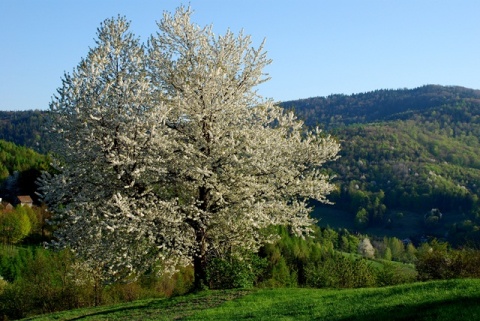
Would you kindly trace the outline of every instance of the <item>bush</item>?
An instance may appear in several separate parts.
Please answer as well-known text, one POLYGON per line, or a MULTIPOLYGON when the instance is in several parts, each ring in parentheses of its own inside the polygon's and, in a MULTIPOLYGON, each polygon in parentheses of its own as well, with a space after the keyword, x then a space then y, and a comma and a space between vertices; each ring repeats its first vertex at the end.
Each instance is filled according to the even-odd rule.
POLYGON ((233 256, 228 256, 225 258, 214 258, 210 260, 207 269, 207 279, 210 289, 248 288, 256 284, 259 276, 262 273, 266 266, 266 260, 260 258, 257 254, 252 254, 245 259, 238 258, 233 256))
POLYGON ((143 289, 147 289, 152 296, 168 297, 176 295, 182 295, 192 291, 194 280, 194 272, 192 266, 188 266, 186 267, 179 267, 175 273, 165 273, 159 276, 156 272, 154 272, 141 276, 140 281, 143 289))
POLYGON ((77 274, 74 265, 74 259, 68 251, 64 251, 55 253, 41 248, 31 250, 32 256, 25 260, 16 275, 14 280, 7 285, 3 293, 0 297, 1 311, 4 317, 17 318, 35 314, 51 312, 91 305, 91 284, 84 282, 78 282, 77 274))
POLYGON ((4 291, 8 284, 8 282, 4 280, 2 276, 0 276, 0 295, 2 295, 4 291))
POLYGON ((435 240, 430 243, 431 244, 425 243, 418 249, 416 268, 419 274, 418 276, 420 280, 424 281, 428 280, 445 279, 449 279, 455 277, 455 273, 451 270, 452 258, 447 243, 439 242, 435 240))
POLYGON ((361 258, 356 259, 339 254, 333 253, 324 257, 322 261, 308 263, 306 270, 306 285, 312 287, 321 288, 325 287, 334 288, 354 288, 375 286, 377 284, 376 279, 377 272, 370 264, 368 260, 361 258))
POLYGON ((298 272, 294 269, 290 268, 287 264, 285 258, 281 257, 278 261, 272 268, 270 274, 270 278, 268 283, 263 284, 272 287, 293 287, 298 285, 298 272))
POLYGON ((417 273, 403 268, 392 263, 383 261, 383 266, 377 273, 377 286, 388 286, 415 282, 417 279, 417 273))
POLYGON ((177 294, 184 294, 190 290, 193 283, 193 271, 192 267, 180 268, 177 273, 159 276, 154 272, 127 283, 117 283, 106 286, 100 282, 96 274, 79 260, 75 259, 69 251, 54 252, 41 248, 25 248, 3 247, 0 258, 8 257, 0 267, 3 271, 10 271, 11 281, 7 282, 0 280, 0 319, 21 318, 33 315, 82 307, 123 302, 146 298, 171 296, 177 294))
POLYGON ((26 237, 30 232, 32 228, 32 224, 26 210, 19 206, 14 210, 10 210, 0 213, 0 238, 3 244, 14 244, 18 243, 26 237))
POLYGON ((480 278, 480 251, 472 249, 461 249, 463 250, 458 250, 454 252, 453 257, 453 261, 452 268, 454 271, 454 273, 460 277, 469 278, 480 278))
POLYGON ((7 282, 12 282, 19 277, 23 268, 29 264, 33 259, 35 248, 33 247, 20 247, 9 245, 0 245, 0 274, 7 282))
POLYGON ((416 266, 420 280, 446 279, 457 278, 476 278, 480 277, 480 251, 472 249, 468 249, 454 250, 449 248, 447 243, 442 243, 435 240, 429 244, 425 244, 418 250, 416 266))
POLYGON ((144 290, 138 282, 130 282, 126 283, 116 283, 109 286, 104 289, 102 297, 104 303, 109 304, 134 301, 143 298, 144 294, 144 290))
POLYGON ((27 286, 24 284, 19 285, 19 283, 17 280, 16 284, 8 284, 5 288, 0 298, 0 315, 4 320, 13 319, 18 319, 26 317, 31 312, 33 308, 31 302, 29 292, 24 292, 27 290, 27 286))

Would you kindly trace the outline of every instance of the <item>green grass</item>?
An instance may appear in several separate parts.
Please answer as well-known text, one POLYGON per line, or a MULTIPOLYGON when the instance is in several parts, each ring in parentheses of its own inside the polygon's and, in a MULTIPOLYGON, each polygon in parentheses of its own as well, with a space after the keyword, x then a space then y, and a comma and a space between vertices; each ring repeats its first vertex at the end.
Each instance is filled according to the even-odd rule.
POLYGON ((91 308, 79 309, 32 317, 24 320, 124 320, 177 320, 196 313, 200 311, 221 305, 226 302, 243 296, 251 292, 246 290, 228 290, 226 291, 208 291, 196 294, 175 297, 168 299, 153 299, 139 300, 134 302, 91 308))
POLYGON ((337 290, 295 288, 281 289, 260 289, 248 291, 237 290, 227 291, 212 291, 168 299, 145 300, 119 305, 63 312, 29 319, 33 320, 248 320, 332 320, 336 321, 361 320, 480 320, 480 280, 471 280, 467 279, 421 283, 381 288, 337 290))

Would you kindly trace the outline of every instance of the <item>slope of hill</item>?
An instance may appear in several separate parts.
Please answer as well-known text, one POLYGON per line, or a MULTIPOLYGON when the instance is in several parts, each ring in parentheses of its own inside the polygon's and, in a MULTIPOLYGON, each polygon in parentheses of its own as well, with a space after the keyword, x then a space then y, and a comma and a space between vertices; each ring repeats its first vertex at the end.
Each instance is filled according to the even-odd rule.
POLYGON ((296 113, 310 125, 317 123, 339 139, 342 145, 341 158, 328 166, 329 170, 337 175, 338 191, 330 197, 336 202, 335 208, 349 212, 344 219, 353 221, 358 229, 377 228, 391 230, 396 227, 403 230, 414 227, 407 223, 406 217, 416 216, 414 231, 409 236, 413 238, 428 235, 439 237, 448 236, 448 240, 454 243, 464 243, 465 238, 470 242, 480 243, 479 197, 480 192, 480 91, 457 87, 425 86, 410 90, 381 90, 369 93, 347 96, 336 95, 325 98, 317 98, 285 103, 285 107, 294 106, 296 113))
POLYGON ((382 288, 335 290, 296 288, 275 289, 216 291, 203 292, 199 294, 176 297, 168 299, 151 299, 118 305, 68 311, 30 318, 28 320, 50 320, 54 319, 69 320, 77 319, 88 320, 207 320, 313 320, 463 320, 477 320, 480 313, 478 302, 480 298, 480 280, 452 280, 423 283, 419 283, 382 288))
POLYGON ((47 111, 32 110, 28 111, 0 111, 0 139, 14 143, 17 145, 31 148, 38 152, 44 153, 48 152, 47 147, 43 138, 44 134, 43 129, 43 123, 46 112, 47 111))
MULTIPOLYGON (((413 89, 383 90, 351 95, 335 95, 311 98, 281 103, 286 109, 292 109, 310 126, 317 125, 338 138, 342 145, 341 158, 327 166, 328 171, 337 175, 336 182, 339 188, 330 198, 334 201, 337 212, 328 211, 318 214, 323 218, 322 223, 337 226, 351 226, 363 232, 368 232, 373 228, 378 235, 403 236, 418 240, 421 236, 448 237, 448 241, 458 244, 473 242, 480 245, 480 106, 480 91, 461 87, 428 85, 413 89), (343 213, 341 218, 335 217, 331 218, 324 213, 339 213, 343 213)), ((27 111, 23 112, 0 112, 0 138, 44 152, 48 151, 47 141, 42 137, 42 126, 46 111, 27 111)), ((322 212, 322 207, 317 205, 316 212, 322 212)))
POLYGON ((35 181, 43 170, 48 170, 50 161, 47 156, 40 154, 29 148, 20 146, 0 139, 0 197, 4 200, 11 202, 15 201, 17 195, 29 195, 36 199, 35 192, 36 188, 35 181))

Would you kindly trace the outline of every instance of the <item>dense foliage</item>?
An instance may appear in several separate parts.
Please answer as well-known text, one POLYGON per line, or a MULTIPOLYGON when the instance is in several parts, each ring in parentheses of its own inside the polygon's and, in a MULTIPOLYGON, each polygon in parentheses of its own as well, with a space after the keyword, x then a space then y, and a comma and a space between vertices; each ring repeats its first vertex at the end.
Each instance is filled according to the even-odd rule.
POLYGON ((17 172, 26 172, 30 170, 35 170, 40 171, 47 170, 49 166, 49 162, 47 157, 34 151, 30 148, 22 147, 15 143, 4 141, 6 140, 0 140, 0 182, 17 172))
POLYGON ((29 148, 19 146, 11 142, 0 140, 0 197, 3 201, 7 201, 15 204, 17 195, 29 195, 36 200, 35 194, 37 187, 35 181, 40 175, 42 171, 50 170, 49 157, 38 153, 29 148))
POLYGON ((45 133, 44 123, 44 119, 47 112, 38 110, 30 110, 26 111, 0 111, 0 139, 3 140, 15 143, 17 145, 31 148, 38 152, 45 153, 49 151, 47 142, 45 140, 44 131, 45 133))
MULTIPOLYGON (((103 283, 100 275, 81 260, 76 259, 69 251, 56 252, 33 246, 22 246, 0 245, 0 312, 0 316, 17 317, 81 307, 136 300, 142 298, 161 297, 184 294, 193 288, 193 266, 177 269, 176 273, 159 273, 148 271, 137 278, 114 283, 103 283)), ((266 287, 286 287, 301 286, 346 288, 397 284, 415 280, 415 275, 410 267, 405 271, 399 268, 370 261, 356 254, 359 238, 347 232, 315 228, 315 238, 303 238, 292 235, 286 227, 277 227, 271 230, 279 237, 276 242, 265 245, 258 254, 251 252, 241 260, 234 256, 214 259, 208 265, 208 284, 212 289, 266 287), (339 250, 347 250, 348 254, 339 250)))
POLYGON ((337 208, 350 213, 344 217, 346 221, 354 221, 357 229, 365 230, 374 227, 392 230, 412 227, 412 232, 409 236, 419 241, 421 236, 445 237, 448 233, 450 243, 480 242, 479 228, 480 164, 478 157, 480 150, 480 92, 460 87, 425 86, 410 90, 384 90, 349 96, 336 95, 323 98, 313 98, 283 104, 288 107, 294 105, 296 112, 310 124, 320 123, 342 142, 341 158, 337 162, 329 164, 329 169, 337 175, 338 191, 332 196, 337 208), (413 224, 406 219, 411 216, 414 212, 417 218, 413 224), (430 215, 431 210, 438 211, 439 215, 430 215))
MULTIPOLYGON (((480 252, 470 249, 455 250, 445 243, 435 241, 423 244, 417 249, 411 244, 406 245, 396 238, 373 239, 374 259, 368 259, 358 254, 360 244, 369 238, 363 235, 354 235, 345 230, 335 230, 323 228, 314 228, 315 238, 303 238, 292 235, 287 227, 276 227, 277 241, 265 245, 258 254, 252 252, 242 261, 235 257, 216 258, 208 267, 208 282, 212 289, 239 288, 311 287, 316 288, 357 288, 386 286, 425 280, 480 277, 480 252), (397 261, 415 262, 416 271, 412 264, 404 264, 397 261)), ((54 252, 37 247, 0 246, 0 303, 0 315, 12 318, 73 308, 124 302, 145 298, 166 297, 185 294, 193 288, 193 267, 179 268, 175 274, 158 274, 151 270, 135 280, 105 284, 97 273, 72 255, 69 251, 54 252)))
POLYGON ((379 90, 363 93, 348 95, 336 94, 325 97, 316 97, 292 101, 282 102, 281 106, 288 109, 292 109, 305 120, 307 125, 312 126, 318 125, 326 129, 333 129, 354 124, 380 122, 408 118, 413 114, 444 105, 454 105, 462 101, 479 103, 480 97, 480 91, 456 86, 447 87, 435 85, 427 85, 416 89, 379 90))

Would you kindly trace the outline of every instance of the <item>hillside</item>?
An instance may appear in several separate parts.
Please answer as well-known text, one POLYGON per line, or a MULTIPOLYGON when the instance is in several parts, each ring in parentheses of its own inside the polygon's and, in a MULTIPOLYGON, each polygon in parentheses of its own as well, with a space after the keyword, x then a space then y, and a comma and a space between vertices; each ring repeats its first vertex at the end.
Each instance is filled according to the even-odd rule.
POLYGON ((480 282, 476 280, 453 280, 413 284, 382 288, 337 290, 298 288, 219 291, 212 291, 166 299, 151 299, 118 305, 68 311, 30 318, 29 320, 78 320, 177 320, 240 320, 244 319, 259 320, 395 320, 477 320, 480 313, 480 309, 477 303, 480 298, 480 282))
POLYGON ((362 124, 400 119, 409 119, 413 114, 445 105, 454 105, 460 102, 472 102, 476 104, 480 104, 480 91, 457 86, 448 87, 435 85, 426 85, 415 89, 379 90, 364 93, 348 95, 337 94, 326 97, 318 97, 282 102, 281 106, 287 109, 293 109, 305 122, 309 126, 318 125, 325 129, 330 129, 347 126, 353 124, 362 124))
POLYGON ((36 199, 35 194, 36 186, 34 182, 43 170, 48 170, 50 161, 47 157, 34 151, 30 148, 19 146, 11 142, 8 142, 0 139, 0 197, 4 200, 11 202, 15 201, 17 195, 29 195, 36 199))
MULTIPOLYGON (((326 97, 317 97, 280 103, 287 109, 292 109, 310 126, 317 125, 337 138, 342 144, 341 158, 327 166, 327 170, 336 175, 337 191, 329 197, 337 204, 332 209, 316 204, 315 215, 322 218, 320 224, 336 227, 346 227, 363 232, 407 238, 417 241, 425 237, 447 238, 449 242, 459 245, 470 242, 480 245, 480 127, 480 91, 461 87, 449 87, 429 85, 413 89, 381 90, 351 95, 333 95, 326 97)), ((46 140, 42 135, 43 120, 46 112, 40 111, 0 112, 0 138, 44 152, 49 151, 46 140)))
POLYGON ((48 152, 47 144, 44 139, 44 129, 43 127, 46 111, 31 110, 29 111, 0 111, 0 139, 6 141, 15 143, 17 145, 31 148, 38 152, 44 153, 48 152))
MULTIPOLYGON (((317 124, 338 138, 342 145, 341 158, 328 166, 329 170, 337 175, 338 191, 330 198, 336 202, 335 208, 344 211, 344 220, 360 230, 374 229, 377 234, 396 234, 392 230, 412 238, 418 239, 423 236, 446 237, 452 243, 474 242, 478 244, 480 240, 479 230, 480 158, 480 91, 457 87, 426 86, 410 90, 382 90, 350 96, 336 95, 283 103, 286 108, 292 108, 309 125, 317 124), (412 233, 403 233, 410 228, 412 233)), ((323 223, 330 223, 328 217, 323 223)))

